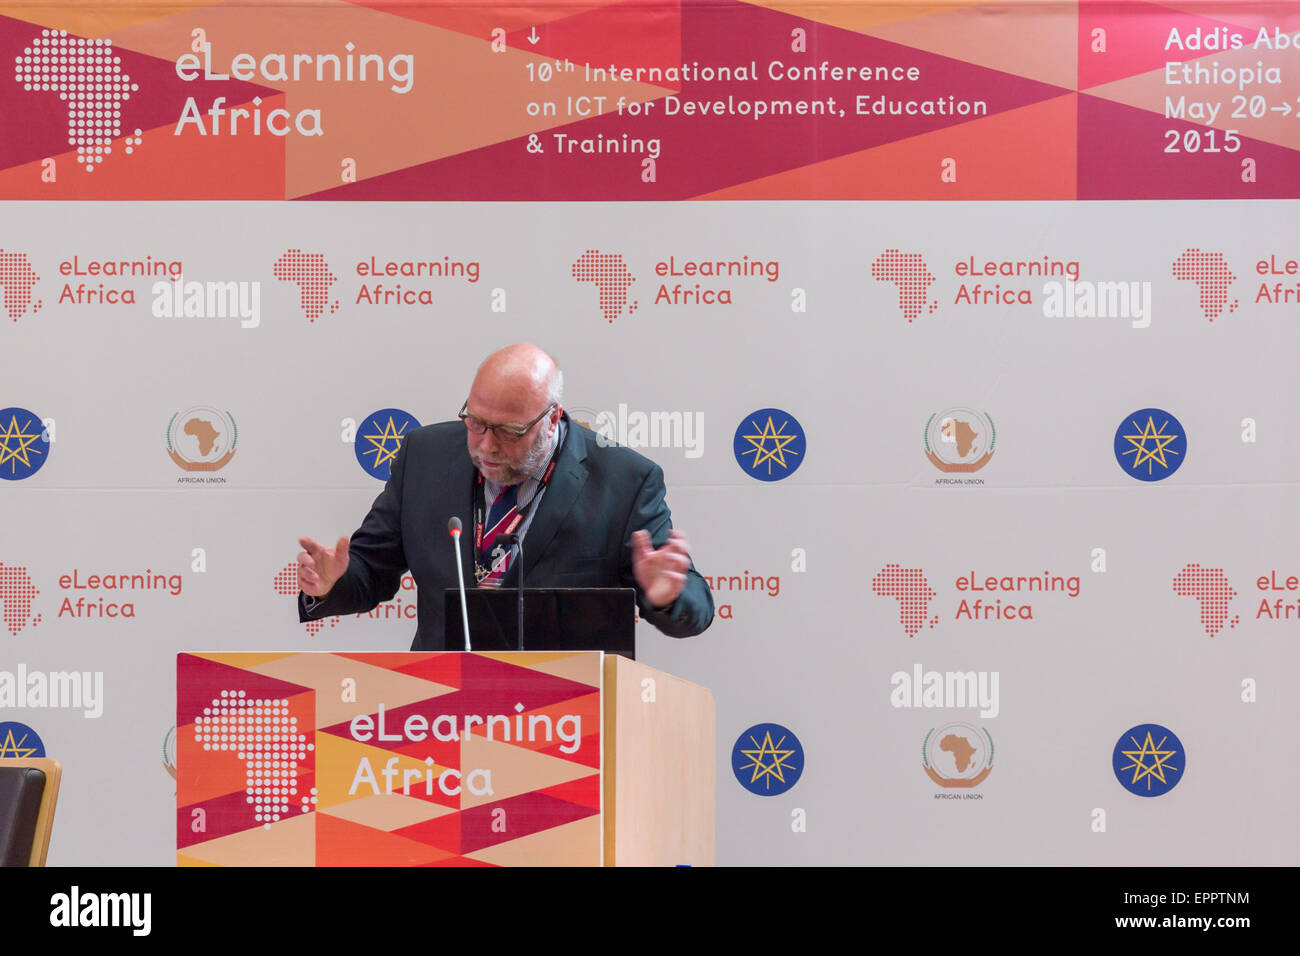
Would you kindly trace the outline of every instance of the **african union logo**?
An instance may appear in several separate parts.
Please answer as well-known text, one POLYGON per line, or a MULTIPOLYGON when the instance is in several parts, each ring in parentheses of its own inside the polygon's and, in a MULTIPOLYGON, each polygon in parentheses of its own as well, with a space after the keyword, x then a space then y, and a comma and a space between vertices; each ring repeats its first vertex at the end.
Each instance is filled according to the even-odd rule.
POLYGON ((1131 728, 1120 737, 1114 748, 1112 762, 1117 779, 1129 792, 1142 797, 1161 796, 1176 786, 1181 779, 1186 765, 1185 751, 1179 739, 1168 729, 1156 724, 1143 724, 1131 728))
POLYGON ((43 466, 48 457, 51 443, 42 420, 34 413, 22 408, 11 407, 0 410, 0 478, 7 480, 20 480, 31 476, 43 466))
POLYGON ((174 781, 177 775, 176 727, 172 726, 164 738, 162 748, 163 766, 174 781))
POLYGON ((221 470, 230 461, 236 450, 238 431, 232 416, 227 412, 205 405, 198 405, 173 415, 168 425, 167 436, 168 454, 181 469, 192 472, 221 470))
POLYGON ((13 758, 46 757, 46 752, 42 741, 33 729, 21 723, 15 722, 0 722, 0 758, 13 758))
POLYGON ((993 766, 994 746, 988 731, 960 722, 954 722, 937 729, 930 729, 923 743, 923 766, 928 776, 938 785, 945 788, 973 788, 982 783, 990 774, 993 766))
POLYGON ((1114 453, 1119 464, 1131 477, 1148 482, 1159 481, 1173 474, 1186 458, 1187 440, 1185 432, 1178 420, 1167 412, 1156 408, 1145 408, 1128 415, 1117 429, 1114 440, 1114 453))
POLYGON ((389 480, 392 463, 395 459, 408 432, 421 426, 419 422, 410 414, 402 410, 389 408, 380 410, 365 418, 359 427, 355 438, 354 449, 357 460, 365 471, 373 477, 385 481, 389 480))
POLYGON ((792 474, 805 458, 806 441, 803 429, 794 417, 779 409, 767 408, 758 410, 745 418, 736 430, 733 443, 734 454, 739 464, 750 476, 763 481, 778 481, 792 474))
POLYGON ((753 726, 741 734, 733 747, 731 765, 737 779, 749 792, 762 796, 775 796, 790 790, 800 778, 804 765, 803 749, 797 737, 787 729, 772 722, 753 726))
POLYGON ((992 457, 996 440, 996 431, 990 416, 961 406, 947 409, 930 417, 926 424, 924 443, 926 455, 934 466, 945 473, 978 471, 984 467, 992 457))

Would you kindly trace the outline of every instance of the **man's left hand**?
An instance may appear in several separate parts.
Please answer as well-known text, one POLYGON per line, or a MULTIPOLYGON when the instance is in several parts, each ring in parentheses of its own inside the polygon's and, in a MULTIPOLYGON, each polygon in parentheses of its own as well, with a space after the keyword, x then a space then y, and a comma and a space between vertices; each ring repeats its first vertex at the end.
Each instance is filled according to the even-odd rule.
POLYGON ((632 542, 632 558, 634 577, 650 605, 657 609, 665 608, 674 602, 684 588, 687 572, 691 565, 688 541, 683 533, 671 529, 667 542, 660 549, 653 549, 649 532, 644 530, 634 532, 632 542))

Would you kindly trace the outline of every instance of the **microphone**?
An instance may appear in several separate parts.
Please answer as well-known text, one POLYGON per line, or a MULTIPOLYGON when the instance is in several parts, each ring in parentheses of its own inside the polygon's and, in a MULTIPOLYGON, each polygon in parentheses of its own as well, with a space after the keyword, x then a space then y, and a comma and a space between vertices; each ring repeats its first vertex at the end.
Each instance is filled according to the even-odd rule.
POLYGON ((496 536, 495 542, 511 545, 515 555, 511 559, 511 563, 518 561, 517 602, 517 650, 524 651, 524 602, 523 579, 523 557, 521 536, 516 533, 501 533, 496 536))
POLYGON ((468 652, 472 650, 469 631, 463 568, 460 550, 460 538, 462 531, 462 523, 459 517, 453 516, 448 520, 448 531, 452 539, 456 558, 457 575, 464 633, 464 650, 468 652))

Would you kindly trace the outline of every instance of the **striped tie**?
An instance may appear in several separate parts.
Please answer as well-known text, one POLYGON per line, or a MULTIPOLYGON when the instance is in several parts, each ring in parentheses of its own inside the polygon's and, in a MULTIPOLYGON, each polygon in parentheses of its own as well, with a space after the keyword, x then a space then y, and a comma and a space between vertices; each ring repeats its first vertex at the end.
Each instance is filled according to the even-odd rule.
POLYGON ((514 520, 517 513, 517 498, 518 486, 508 486, 503 488, 493 503, 488 515, 487 528, 484 533, 482 547, 490 573, 479 583, 480 587, 499 588, 509 565, 510 546, 494 544, 498 534, 505 532, 514 520))

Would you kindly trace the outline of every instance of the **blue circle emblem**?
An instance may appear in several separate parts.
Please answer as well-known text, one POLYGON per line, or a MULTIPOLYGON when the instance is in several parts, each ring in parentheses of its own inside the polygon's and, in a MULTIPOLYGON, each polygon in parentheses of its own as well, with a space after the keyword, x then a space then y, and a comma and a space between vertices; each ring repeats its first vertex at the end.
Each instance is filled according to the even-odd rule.
POLYGON ((30 477, 44 465, 49 456, 51 444, 41 418, 29 410, 17 407, 0 409, 0 478, 7 480, 20 480, 30 477))
POLYGON ((1142 797, 1161 796, 1174 788, 1184 776, 1186 765, 1186 753, 1177 736, 1165 727, 1154 724, 1142 724, 1129 729, 1118 739, 1113 752, 1113 769, 1118 780, 1129 792, 1142 797))
POLYGON ((738 464, 750 476, 765 482, 779 481, 794 473, 803 461, 806 453, 806 436, 800 424, 790 413, 774 408, 764 408, 751 413, 741 421, 734 434, 733 449, 738 464))
POLYGON ((798 782, 804 767, 804 750, 795 734, 783 726, 772 723, 762 723, 749 728, 740 735, 732 750, 731 763, 734 774, 743 787, 750 792, 762 796, 775 796, 785 793, 798 782))
POLYGON ((359 464, 370 476, 386 482, 391 475, 391 466, 407 434, 421 425, 415 417, 400 409, 386 408, 369 415, 359 424, 354 441, 354 451, 359 464))
POLYGON ((1187 450, 1187 438, 1185 430, 1174 416, 1158 408, 1144 408, 1126 416, 1117 429, 1114 440, 1114 453, 1121 468, 1132 477, 1145 482, 1159 481, 1172 475, 1185 461, 1187 450))
POLYGON ((16 722, 0 722, 0 758, 12 758, 23 759, 31 757, 45 757, 46 753, 43 742, 33 729, 24 724, 16 722))

